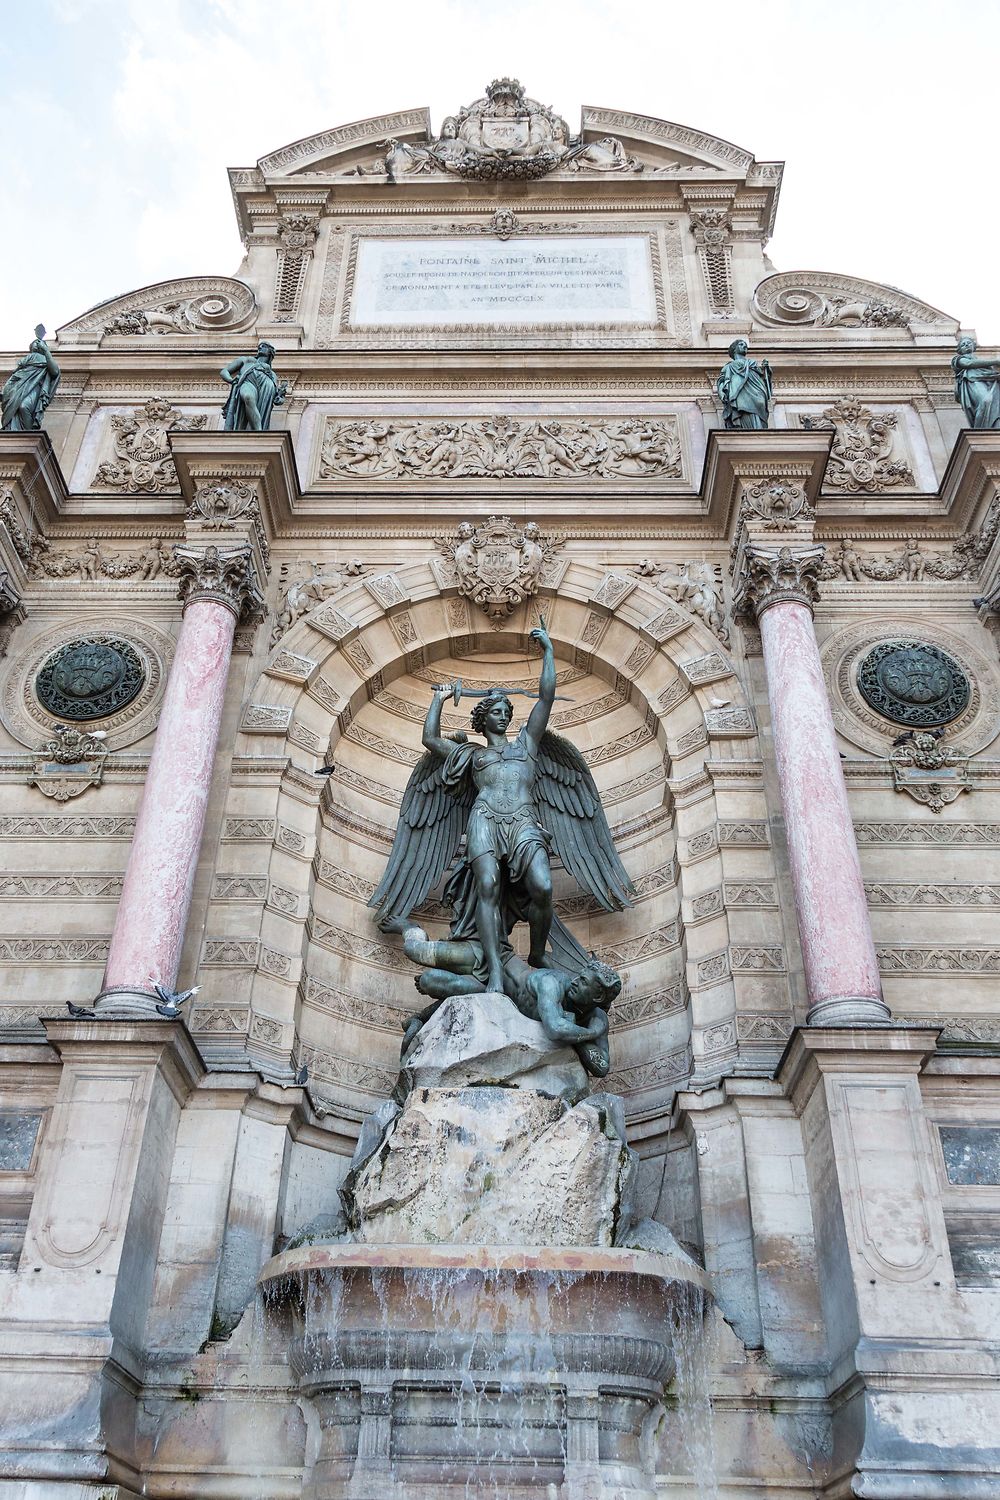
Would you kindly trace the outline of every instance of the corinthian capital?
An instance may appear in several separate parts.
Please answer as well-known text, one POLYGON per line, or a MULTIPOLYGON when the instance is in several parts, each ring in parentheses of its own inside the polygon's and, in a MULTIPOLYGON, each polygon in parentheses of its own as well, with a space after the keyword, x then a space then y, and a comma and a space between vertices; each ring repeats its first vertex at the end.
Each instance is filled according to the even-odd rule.
POLYGON ((791 602, 806 605, 811 611, 818 598, 818 581, 825 550, 823 546, 766 548, 749 545, 744 549, 734 610, 738 618, 748 623, 756 621, 763 612, 772 605, 791 602))
POLYGON ((178 593, 186 608, 193 600, 211 600, 223 605, 234 613, 239 623, 254 623, 264 616, 264 604, 253 563, 253 549, 248 545, 224 549, 211 545, 203 548, 183 546, 175 547, 175 556, 180 567, 180 575, 178 593))

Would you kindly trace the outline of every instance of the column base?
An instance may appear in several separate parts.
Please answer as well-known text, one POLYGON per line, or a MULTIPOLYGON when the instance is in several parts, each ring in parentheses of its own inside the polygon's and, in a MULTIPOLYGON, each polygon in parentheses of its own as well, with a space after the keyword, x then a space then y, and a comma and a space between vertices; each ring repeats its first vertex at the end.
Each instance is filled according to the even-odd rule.
POLYGON ((819 1002, 808 1011, 806 1025, 810 1027, 828 1027, 883 1026, 892 1021, 891 1011, 883 1000, 870 996, 847 996, 832 996, 819 1002))
POLYGON ((125 986, 103 989, 95 999, 93 1013, 96 1018, 119 1019, 171 1019, 170 1015, 166 1017, 156 1008, 163 1003, 154 992, 125 986))

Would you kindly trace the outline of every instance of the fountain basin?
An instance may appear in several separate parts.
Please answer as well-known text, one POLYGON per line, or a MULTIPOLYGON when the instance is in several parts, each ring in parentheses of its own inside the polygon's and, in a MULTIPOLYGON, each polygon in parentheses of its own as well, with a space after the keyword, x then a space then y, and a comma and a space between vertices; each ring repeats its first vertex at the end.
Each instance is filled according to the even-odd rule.
POLYGON ((686 1258, 626 1249, 338 1244, 306 1246, 275 1256, 259 1276, 265 1300, 285 1306, 293 1321, 288 1358, 301 1394, 316 1415, 316 1455, 304 1494, 311 1500, 440 1500, 450 1496, 544 1497, 557 1500, 654 1500, 654 1436, 664 1391, 674 1375, 676 1331, 699 1317, 708 1283, 704 1272, 686 1258))

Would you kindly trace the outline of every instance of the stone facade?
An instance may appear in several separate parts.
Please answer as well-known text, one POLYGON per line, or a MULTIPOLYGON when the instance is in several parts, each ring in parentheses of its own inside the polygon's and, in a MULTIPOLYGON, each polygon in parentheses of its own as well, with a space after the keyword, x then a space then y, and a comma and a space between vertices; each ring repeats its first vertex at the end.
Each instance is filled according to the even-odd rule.
MULTIPOLYGON (((698 1418, 724 1493, 935 1499, 1000 1495, 1000 1069, 1000 948, 1000 660, 1000 433, 964 430, 949 368, 958 322, 910 295, 847 275, 773 271, 766 259, 782 168, 697 131, 623 112, 590 108, 568 146, 552 112, 500 170, 468 127, 464 155, 417 110, 326 131, 230 173, 246 254, 237 276, 180 279, 114 299, 58 330, 61 383, 40 432, 0 435, 0 896, 0 1500, 100 1495, 327 1497, 289 1371, 254 1321, 257 1273, 319 1213, 332 1211, 363 1120, 393 1089, 413 977, 397 943, 374 929, 366 904, 382 872, 434 683, 534 688, 533 627, 544 613, 559 665, 555 726, 584 751, 638 898, 626 913, 606 914, 555 871, 557 912, 625 981, 612 1013, 610 1089, 624 1097, 640 1217, 658 1220, 706 1266, 714 1293, 699 1360, 714 1414, 698 1418), (220 366, 267 338, 289 394, 267 433, 222 433, 220 366), (767 432, 724 432, 713 379, 737 336, 773 365, 776 396, 767 432), (149 1005, 150 981, 194 992, 177 1020, 149 1005)), ((684 1402, 647 1433, 664 1492, 695 1493, 705 1469, 684 1402)), ((445 912, 431 897, 419 919, 439 937, 445 912)), ((445 731, 469 726, 465 702, 444 714, 445 731)))

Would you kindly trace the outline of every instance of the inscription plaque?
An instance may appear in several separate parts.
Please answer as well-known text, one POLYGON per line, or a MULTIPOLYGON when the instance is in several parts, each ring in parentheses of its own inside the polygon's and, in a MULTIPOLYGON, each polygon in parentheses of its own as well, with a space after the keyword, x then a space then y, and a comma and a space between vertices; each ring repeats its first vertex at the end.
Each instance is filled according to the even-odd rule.
POLYGON ((471 242, 467 239, 361 239, 358 246, 350 321, 352 326, 427 327, 457 325, 656 324, 656 304, 649 238, 643 235, 526 237, 512 241, 471 242))

